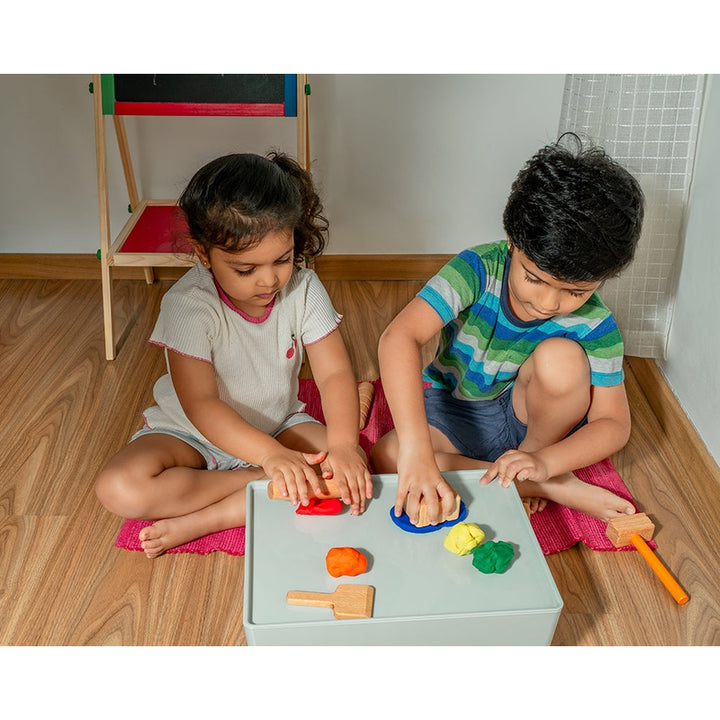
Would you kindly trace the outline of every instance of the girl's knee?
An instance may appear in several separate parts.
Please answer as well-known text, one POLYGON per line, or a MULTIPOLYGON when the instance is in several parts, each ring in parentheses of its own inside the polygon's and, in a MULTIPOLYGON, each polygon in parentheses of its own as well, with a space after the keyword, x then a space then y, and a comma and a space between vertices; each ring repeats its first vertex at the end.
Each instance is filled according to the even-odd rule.
POLYGON ((144 497, 136 480, 127 472, 121 468, 109 467, 100 472, 95 482, 95 491, 99 501, 107 510, 118 516, 136 519, 151 519, 146 517, 147 506, 144 497))

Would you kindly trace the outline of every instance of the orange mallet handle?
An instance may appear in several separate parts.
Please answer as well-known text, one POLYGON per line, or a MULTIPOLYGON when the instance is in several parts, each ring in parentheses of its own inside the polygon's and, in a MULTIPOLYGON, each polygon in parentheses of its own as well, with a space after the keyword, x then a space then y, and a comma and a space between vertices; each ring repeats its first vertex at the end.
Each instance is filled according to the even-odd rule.
POLYGON ((642 556, 659 579, 667 589, 678 604, 684 604, 688 602, 689 597, 683 589, 676 581, 641 536, 637 534, 633 534, 629 539, 642 556))

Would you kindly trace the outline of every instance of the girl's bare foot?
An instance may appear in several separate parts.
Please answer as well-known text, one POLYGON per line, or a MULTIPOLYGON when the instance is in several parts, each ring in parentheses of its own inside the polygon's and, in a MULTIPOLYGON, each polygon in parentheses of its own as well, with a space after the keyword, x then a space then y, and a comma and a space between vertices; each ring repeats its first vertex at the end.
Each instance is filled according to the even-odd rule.
POLYGON ((200 510, 178 517, 162 519, 140 530, 139 539, 143 550, 148 558, 155 558, 168 550, 209 534, 233 527, 239 527, 245 524, 245 491, 239 491, 216 503, 200 510))
POLYGON ((151 525, 144 528, 139 532, 139 538, 141 542, 141 546, 147 557, 151 559, 157 557, 168 550, 177 547, 207 534, 192 521, 192 515, 160 520, 151 525))
POLYGON ((536 483, 531 481, 515 482, 521 498, 544 498, 578 511, 585 513, 604 522, 616 517, 635 514, 635 507, 628 501, 603 488, 584 482, 571 473, 567 473, 542 483, 536 483))

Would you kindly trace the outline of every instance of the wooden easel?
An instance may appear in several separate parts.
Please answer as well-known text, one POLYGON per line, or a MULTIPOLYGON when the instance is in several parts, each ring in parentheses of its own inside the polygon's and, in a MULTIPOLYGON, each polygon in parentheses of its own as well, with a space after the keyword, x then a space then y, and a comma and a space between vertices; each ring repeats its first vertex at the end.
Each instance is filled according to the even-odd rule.
MULTIPOLYGON (((267 116, 284 114, 264 102, 242 103, 156 103, 144 106, 136 103, 114 103, 114 98, 103 97, 106 76, 93 75, 94 114, 100 232, 100 255, 106 359, 113 360, 116 354, 116 340, 113 319, 112 290, 112 268, 118 266, 143 267, 147 284, 154 282, 154 267, 191 267, 197 260, 189 245, 172 247, 172 222, 182 222, 175 200, 148 200, 139 198, 123 117, 125 115, 178 115, 267 116), (130 217, 115 240, 111 239, 107 168, 107 151, 105 127, 105 117, 112 114, 129 200, 130 217)), ((296 117, 297 129, 297 160, 306 170, 310 170, 308 103, 309 88, 306 75, 290 76, 296 79, 295 95, 296 107, 286 115, 296 117)), ((183 76, 195 79, 204 76, 183 76)))

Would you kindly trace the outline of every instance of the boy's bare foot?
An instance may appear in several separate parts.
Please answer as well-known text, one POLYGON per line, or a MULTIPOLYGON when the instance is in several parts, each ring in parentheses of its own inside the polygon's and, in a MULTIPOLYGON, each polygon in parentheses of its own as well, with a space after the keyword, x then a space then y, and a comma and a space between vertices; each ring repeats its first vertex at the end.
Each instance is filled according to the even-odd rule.
POLYGON ((538 497, 523 497, 523 504, 527 509, 528 513, 531 515, 544 510, 547 505, 548 501, 546 498, 538 497))
POLYGON ((603 488, 584 482, 570 472, 542 483, 535 483, 531 481, 516 482, 516 486, 521 498, 544 498, 578 511, 585 513, 604 522, 616 517, 635 514, 635 507, 628 501, 603 488))

